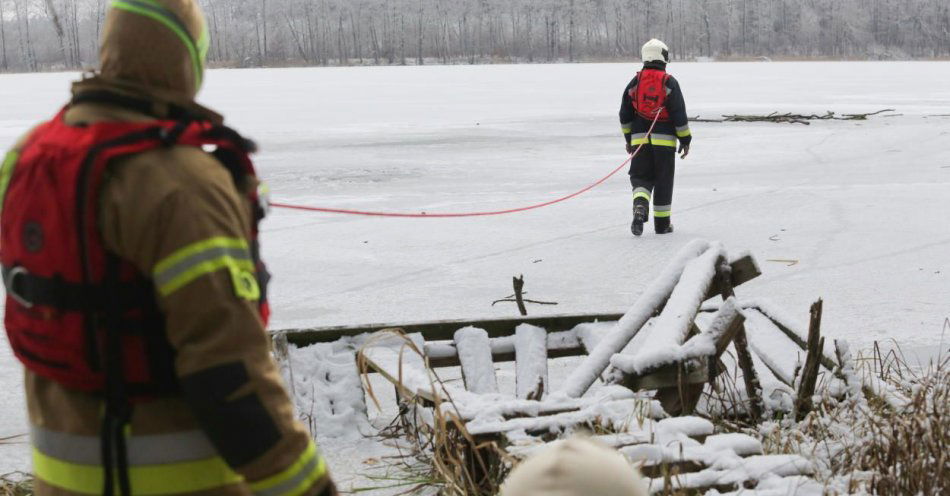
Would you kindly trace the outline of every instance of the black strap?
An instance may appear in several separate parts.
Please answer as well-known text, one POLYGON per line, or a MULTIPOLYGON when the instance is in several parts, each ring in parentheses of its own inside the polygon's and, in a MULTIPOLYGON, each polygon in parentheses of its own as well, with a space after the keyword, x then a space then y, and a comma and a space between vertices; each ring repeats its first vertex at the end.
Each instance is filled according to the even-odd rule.
POLYGON ((122 336, 121 307, 119 303, 119 277, 120 259, 112 253, 107 253, 105 277, 106 300, 105 319, 106 328, 105 339, 106 404, 103 430, 101 436, 104 469, 104 496, 114 496, 113 487, 113 466, 119 483, 119 492, 121 496, 132 496, 128 467, 128 456, 125 438, 125 427, 131 418, 131 407, 126 393, 124 373, 124 357, 122 351, 122 336))
POLYGON ((162 119, 191 121, 196 120, 194 113, 181 106, 169 103, 158 103, 145 99, 138 98, 105 90, 94 90, 77 93, 71 100, 72 105, 86 103, 111 105, 123 108, 162 119), (160 107, 165 112, 159 112, 160 107))
POLYGON ((114 496, 114 464, 112 463, 113 455, 113 438, 115 430, 112 425, 113 418, 107 414, 104 415, 100 429, 100 450, 104 473, 103 496, 114 496))
MULTIPOLYGON (((88 221, 86 209, 88 204, 89 176, 96 160, 103 151, 111 147, 126 145, 149 139, 160 139, 162 127, 156 126, 121 136, 113 140, 93 146, 86 155, 81 166, 76 188, 76 226, 82 264, 82 278, 84 287, 91 288, 95 286, 91 283, 91 264, 89 256, 88 235, 87 225, 88 221)), ((99 313, 95 311, 93 306, 85 306, 82 310, 84 331, 86 336, 88 360, 94 370, 98 372, 101 359, 93 337, 100 327, 98 321, 99 313)))
MULTIPOLYGON (((47 306, 66 312, 81 311, 87 308, 100 306, 105 294, 105 287, 89 287, 79 283, 69 283, 58 277, 46 278, 12 267, 3 266, 1 271, 7 291, 30 305, 47 306)), ((151 289, 145 281, 117 283, 119 295, 118 308, 132 308, 145 305, 153 297, 151 289)))

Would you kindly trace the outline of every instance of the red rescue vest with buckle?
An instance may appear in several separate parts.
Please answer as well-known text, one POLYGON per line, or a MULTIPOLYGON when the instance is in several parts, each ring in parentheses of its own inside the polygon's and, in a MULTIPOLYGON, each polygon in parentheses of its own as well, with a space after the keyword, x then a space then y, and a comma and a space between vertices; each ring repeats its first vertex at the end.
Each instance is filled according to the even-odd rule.
POLYGON ((665 106, 667 98, 667 82, 670 76, 665 71, 654 69, 644 69, 637 74, 638 83, 636 88, 630 90, 630 96, 635 110, 638 115, 652 122, 659 112, 658 122, 669 122, 671 119, 665 106))
MULTIPOLYGON (((104 394, 107 385, 106 368, 114 368, 131 399, 178 391, 173 365, 174 353, 165 336, 164 321, 156 302, 152 281, 129 263, 106 251, 98 229, 98 201, 104 177, 116 159, 171 145, 215 148, 213 154, 230 172, 240 192, 256 175, 249 155, 254 145, 228 128, 203 121, 154 121, 142 123, 105 122, 79 126, 66 125, 64 118, 65 110, 33 132, 13 166, 0 215, 0 261, 7 293, 4 323, 13 351, 30 371, 76 390, 104 394), (121 366, 106 364, 113 351, 120 351, 121 366), (111 335, 115 346, 106 349, 111 335)), ((261 290, 261 313, 265 323, 268 315, 265 293, 267 273, 258 256, 257 224, 265 211, 254 190, 246 196, 255 215, 251 246, 261 290)))

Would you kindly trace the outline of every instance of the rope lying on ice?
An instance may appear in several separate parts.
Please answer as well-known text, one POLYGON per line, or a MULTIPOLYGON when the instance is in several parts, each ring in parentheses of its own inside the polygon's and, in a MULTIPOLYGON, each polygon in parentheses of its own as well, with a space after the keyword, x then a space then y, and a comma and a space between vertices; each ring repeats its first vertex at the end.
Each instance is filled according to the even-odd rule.
MULTIPOLYGON (((452 218, 490 216, 511 214, 538 209, 559 203, 579 196, 602 184, 622 169, 636 157, 648 140, 644 143, 641 143, 629 157, 606 176, 580 190, 553 200, 521 207, 494 211, 460 212, 442 212, 430 213, 426 212, 410 213, 371 211, 306 206, 275 202, 270 202, 271 207, 277 208, 334 214, 382 217, 417 218, 452 218)), ((660 112, 658 111, 646 135, 647 139, 651 136, 654 128, 659 118, 660 112)))

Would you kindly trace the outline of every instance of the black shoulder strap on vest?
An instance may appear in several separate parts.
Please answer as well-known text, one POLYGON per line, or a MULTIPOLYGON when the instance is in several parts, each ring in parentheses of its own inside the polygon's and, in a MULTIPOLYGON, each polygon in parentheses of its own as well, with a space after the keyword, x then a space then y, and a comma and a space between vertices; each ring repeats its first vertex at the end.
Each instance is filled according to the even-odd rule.
POLYGON ((87 103, 111 105, 159 118, 166 118, 170 120, 192 121, 197 119, 192 113, 183 107, 168 103, 161 104, 166 111, 164 116, 160 116, 155 102, 105 90, 94 90, 77 93, 71 100, 72 105, 87 103))

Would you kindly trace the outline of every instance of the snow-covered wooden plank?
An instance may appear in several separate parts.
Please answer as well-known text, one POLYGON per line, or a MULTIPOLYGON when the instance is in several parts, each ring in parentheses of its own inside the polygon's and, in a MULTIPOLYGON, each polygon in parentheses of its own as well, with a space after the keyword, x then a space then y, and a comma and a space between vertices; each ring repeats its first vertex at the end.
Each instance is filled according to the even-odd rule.
MULTIPOLYGON (((807 325, 803 325, 784 311, 765 299, 757 299, 754 303, 754 308, 763 315, 773 322, 776 328, 803 351, 807 349, 807 325)), ((833 356, 833 344, 829 342, 821 357, 821 365, 828 370, 833 370, 836 366, 836 362, 833 356)))
POLYGON ((590 426, 594 425, 611 429, 621 429, 629 425, 630 420, 640 414, 650 418, 654 418, 665 414, 658 403, 649 399, 636 398, 622 400, 587 402, 585 406, 577 410, 550 415, 504 419, 500 418, 478 417, 467 423, 466 428, 471 435, 483 435, 502 434, 514 431, 522 431, 530 434, 549 433, 558 433, 580 426, 590 426))
POLYGON ((773 375, 783 383, 793 388, 795 387, 796 372, 803 363, 805 354, 787 335, 778 328, 775 322, 755 308, 751 308, 744 311, 747 318, 747 337, 751 350, 765 365, 773 375))
POLYGON ((589 355, 568 377, 560 392, 569 397, 581 397, 607 368, 613 355, 620 353, 629 342, 633 339, 648 320, 661 310, 674 290, 685 268, 691 261, 705 252, 709 246, 708 242, 701 240, 694 240, 683 247, 663 272, 646 290, 637 300, 633 307, 618 321, 613 330, 600 341, 597 346, 589 355))
MULTIPOLYGON (((614 434, 592 436, 589 438, 600 444, 612 447, 616 449, 635 445, 648 444, 654 441, 654 434, 647 429, 638 429, 635 427, 630 427, 626 432, 614 434)), ((558 441, 545 442, 539 438, 529 437, 529 443, 523 440, 519 443, 513 444, 505 448, 507 453, 517 459, 523 460, 535 454, 540 452, 551 444, 558 441)), ((513 439, 518 440, 517 436, 512 436, 509 440, 513 439)), ((651 419, 646 422, 653 422, 651 419)))
MULTIPOLYGON (((644 418, 641 423, 635 419, 619 433, 591 436, 591 439, 601 444, 617 449, 633 446, 654 444, 660 445, 688 438, 693 439, 697 445, 704 440, 711 438, 714 430, 713 424, 707 420, 697 417, 675 417, 658 420, 644 418)), ((520 459, 524 459, 550 444, 533 437, 528 443, 517 444, 506 448, 509 454, 520 459)))
POLYGON ((526 324, 523 324, 516 329, 515 342, 516 366, 516 394, 519 399, 539 399, 549 390, 548 373, 547 342, 547 333, 544 329, 526 324))
POLYGON ((604 337, 614 326, 616 322, 595 322, 591 323, 586 323, 578 325, 574 330, 579 340, 582 344, 587 354, 589 354, 593 351, 604 337))
POLYGON ((498 387, 492 357, 491 345, 487 332, 482 329, 471 327, 456 330, 454 340, 462 370, 463 379, 467 390, 473 393, 480 394, 498 393, 498 387))
POLYGON ((736 457, 726 457, 716 460, 716 468, 709 468, 697 472, 683 473, 668 480, 662 476, 648 480, 651 493, 663 493, 669 489, 676 490, 735 489, 743 485, 777 477, 788 477, 810 475, 814 472, 814 464, 799 455, 759 455, 745 458, 736 457))
MULTIPOLYGON (((671 365, 695 360, 697 365, 705 364, 708 358, 720 356, 732 341, 744 321, 744 316, 739 312, 735 298, 729 298, 712 317, 712 321, 706 329, 692 337, 680 346, 670 345, 667 355, 668 361, 656 364, 651 368, 642 368, 641 361, 637 355, 618 354, 611 358, 611 364, 621 371, 633 377, 644 377, 657 372, 669 369, 671 365)), ((703 383, 705 375, 699 374, 696 379, 703 383)), ((680 373, 673 367, 671 374, 675 377, 680 373)))
POLYGON ((826 487, 822 484, 812 478, 805 476, 792 476, 788 477, 770 477, 760 481, 753 490, 742 487, 737 490, 724 493, 717 493, 720 496, 824 496, 827 492, 826 487))
MULTIPOLYGON (((737 287, 760 276, 761 270, 752 254, 746 252, 729 262, 731 269, 731 281, 733 288, 737 287)), ((706 294, 704 300, 715 298, 720 296, 722 291, 718 279, 714 278, 706 294)))
POLYGON ((712 320, 708 327, 699 334, 688 340, 683 346, 682 355, 687 359, 705 356, 718 357, 723 354, 740 330, 745 321, 745 317, 738 308, 737 300, 733 297, 729 297, 723 304, 717 312, 713 315, 712 320))
POLYGON ((706 438, 703 445, 707 448, 713 450, 723 450, 727 449, 741 457, 756 455, 761 455, 763 452, 763 447, 761 441, 748 435, 739 433, 726 433, 713 435, 706 438))
MULTIPOLYGON (((623 369, 628 373, 641 374, 647 371, 656 369, 663 365, 681 360, 681 346, 686 340, 695 318, 716 273, 717 263, 725 253, 720 243, 714 243, 699 256, 689 261, 684 268, 678 283, 673 290, 665 307, 657 319, 651 338, 634 356, 620 356, 622 364, 627 366, 623 369)), ((614 366, 620 368, 617 363, 611 362, 614 366)))
MULTIPOLYGON (((453 405, 442 405, 451 409, 461 418, 465 420, 491 421, 505 419, 542 416, 577 411, 596 403, 635 399, 644 400, 645 408, 652 405, 647 396, 637 394, 621 386, 614 385, 600 388, 593 395, 579 399, 573 399, 561 397, 547 397, 540 401, 517 399, 504 394, 477 395, 464 390, 464 395, 453 394, 453 405)), ((663 415, 663 411, 646 409, 641 417, 651 418, 663 415)))

